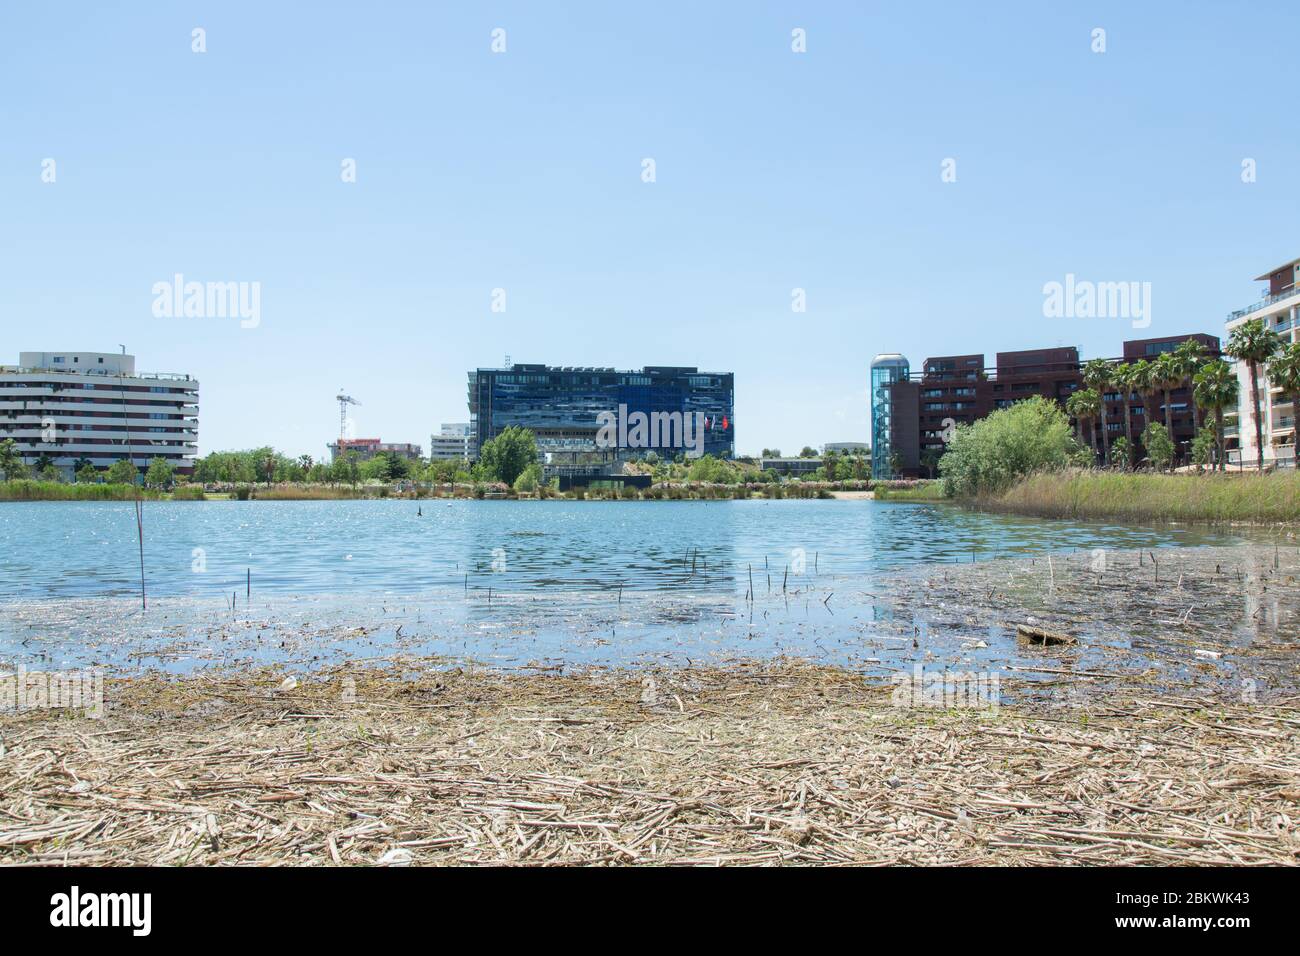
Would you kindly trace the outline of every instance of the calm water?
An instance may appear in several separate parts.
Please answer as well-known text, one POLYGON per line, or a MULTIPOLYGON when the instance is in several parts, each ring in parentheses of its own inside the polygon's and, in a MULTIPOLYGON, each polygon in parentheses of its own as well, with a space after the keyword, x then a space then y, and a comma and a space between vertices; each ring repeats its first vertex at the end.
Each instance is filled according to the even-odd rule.
MULTIPOLYGON (((135 511, 130 503, 0 503, 0 664, 161 668, 181 672, 209 666, 269 663, 307 666, 352 658, 432 655, 508 667, 693 662, 784 655, 808 657, 881 672, 932 656, 997 666, 1022 660, 1013 635, 991 622, 970 626, 958 605, 915 610, 925 591, 906 577, 947 564, 1098 548, 1131 553, 1173 545, 1235 544, 1235 536, 1203 531, 1072 524, 973 513, 949 507, 850 501, 604 502, 428 501, 145 503, 144 543, 149 610, 141 612, 135 511), (912 641, 918 629, 930 635, 920 651, 912 641), (746 600, 752 573, 754 601, 746 600)), ((1097 635, 1096 653, 1122 637, 1097 635)))
MULTIPOLYGON (((974 513, 948 507, 851 501, 599 502, 429 501, 145 503, 145 578, 148 594, 158 597, 215 597, 245 590, 247 571, 259 594, 416 594, 468 586, 515 593, 550 589, 601 590, 746 591, 749 567, 783 572, 788 564, 824 575, 862 575, 918 563, 968 561, 1018 554, 1100 547, 1123 549, 1231 541, 1231 537, 1202 531, 1070 524, 974 513)), ((130 596, 140 589, 135 513, 130 503, 73 502, 0 504, 0 600, 130 596)))

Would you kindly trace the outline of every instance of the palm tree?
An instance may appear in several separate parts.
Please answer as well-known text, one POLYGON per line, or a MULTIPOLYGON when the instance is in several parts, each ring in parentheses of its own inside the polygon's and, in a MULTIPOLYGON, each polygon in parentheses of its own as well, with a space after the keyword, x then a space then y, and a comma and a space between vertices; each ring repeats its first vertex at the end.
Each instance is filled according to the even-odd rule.
POLYGON ((1114 368, 1111 363, 1103 359, 1094 359, 1086 363, 1082 370, 1082 379, 1086 385, 1097 393, 1099 402, 1099 415, 1102 439, 1102 461, 1103 467, 1109 464, 1109 444, 1107 432, 1107 406, 1105 398, 1106 392, 1114 383, 1114 368))
POLYGON ((1182 380, 1180 363, 1171 352, 1166 352, 1159 355, 1153 362, 1153 383, 1162 395, 1164 412, 1162 420, 1172 439, 1173 435, 1172 408, 1170 398, 1170 394, 1173 389, 1178 387, 1182 380))
POLYGON ((1074 420, 1075 437, 1080 446, 1084 445, 1082 430, 1082 423, 1085 416, 1084 407, 1085 402, 1081 397, 1081 392, 1077 391, 1068 396, 1065 407, 1068 415, 1074 420))
POLYGON ((1145 359, 1139 359, 1133 366, 1135 388, 1142 400, 1143 408, 1143 430, 1145 430, 1145 425, 1156 419, 1155 411, 1158 403, 1155 399, 1158 388, 1156 384, 1155 371, 1153 363, 1145 359))
POLYGON ((1134 444, 1132 431, 1131 408, 1131 396, 1136 386, 1138 371, 1136 364, 1125 363, 1117 365, 1112 371, 1113 385, 1120 390, 1124 413, 1125 436, 1129 451, 1129 459, 1126 463, 1127 467, 1132 467, 1132 457, 1134 453, 1134 444))
POLYGON ((1215 359, 1203 364, 1194 376, 1194 399, 1197 405, 1213 412, 1215 417, 1217 466, 1220 471, 1225 470, 1226 456, 1224 446, 1224 431, 1223 420, 1225 408, 1236 407, 1239 388, 1238 380, 1229 365, 1221 360, 1215 359))
MULTIPOLYGON (((1180 387, 1187 386, 1189 390, 1194 389, 1194 376, 1208 358, 1204 345, 1195 339, 1189 338, 1177 346, 1172 353, 1176 365, 1181 373, 1180 387)), ((1199 432, 1200 424, 1198 406, 1192 398, 1193 432, 1199 432)))
MULTIPOLYGON (((1080 443, 1082 445, 1082 421, 1087 420, 1091 423, 1100 413, 1101 402, 1099 394, 1091 389, 1081 389, 1071 394, 1066 403, 1067 413, 1076 419, 1076 428, 1080 443)), ((1096 428, 1090 424, 1092 440, 1091 444, 1094 460, 1096 455, 1096 428)))
POLYGON ((1246 363, 1249 373, 1251 388, 1251 400, 1254 417, 1257 457, 1257 470, 1262 472, 1263 449, 1263 433, 1260 409, 1258 378, 1258 368, 1260 363, 1268 361, 1280 348, 1281 341, 1277 333, 1267 327, 1261 319, 1254 319, 1244 323, 1232 332, 1224 352, 1231 357, 1246 363))
MULTIPOLYGON (((1300 343, 1291 343, 1283 348, 1279 355, 1268 364, 1268 378, 1272 385, 1279 387, 1292 405, 1293 437, 1293 445, 1296 445, 1296 436, 1300 435, 1300 431, 1294 430, 1300 417, 1300 343)), ((1300 452, 1300 444, 1295 448, 1300 452)))

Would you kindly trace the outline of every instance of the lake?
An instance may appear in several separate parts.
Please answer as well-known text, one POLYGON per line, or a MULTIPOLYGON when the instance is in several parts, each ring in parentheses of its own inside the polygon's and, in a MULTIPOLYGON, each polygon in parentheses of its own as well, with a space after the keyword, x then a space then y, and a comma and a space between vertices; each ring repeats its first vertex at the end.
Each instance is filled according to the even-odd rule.
POLYGON ((320 661, 398 653, 444 654, 493 663, 627 663, 650 659, 801 654, 818 645, 831 660, 870 656, 863 641, 894 626, 885 595, 896 572, 947 564, 1100 548, 1120 552, 1240 541, 1235 535, 1205 530, 1066 523, 978 513, 953 507, 854 500, 774 500, 650 502, 429 500, 420 501, 230 502, 145 502, 144 557, 149 610, 141 612, 137 533, 133 504, 105 502, 0 503, 0 654, 13 661, 160 667, 182 671, 212 664, 320 661))

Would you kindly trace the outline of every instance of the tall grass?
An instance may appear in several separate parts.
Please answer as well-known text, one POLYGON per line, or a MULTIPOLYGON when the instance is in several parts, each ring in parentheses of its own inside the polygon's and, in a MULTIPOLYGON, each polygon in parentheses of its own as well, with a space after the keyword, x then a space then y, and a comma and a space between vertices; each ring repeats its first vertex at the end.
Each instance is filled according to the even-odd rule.
POLYGON ((874 495, 877 500, 905 502, 929 502, 950 500, 945 497, 943 481, 899 482, 891 482, 879 481, 874 484, 874 495))
MULTIPOLYGON (((76 501, 133 500, 137 495, 137 489, 129 484, 65 484, 61 482, 28 480, 0 481, 0 500, 11 501, 76 501)), ((147 498, 158 497, 154 492, 144 491, 143 495, 147 498)))
POLYGON ((1042 472, 1026 477, 1003 493, 977 497, 972 503, 981 509, 1056 518, 1095 519, 1117 519, 1137 522, 1284 523, 1300 522, 1300 476, 1294 469, 1267 474, 1165 474, 1117 472, 1090 470, 1066 470, 1055 472, 1042 472))
POLYGON ((344 486, 307 485, 259 487, 251 490, 250 496, 259 500, 333 500, 356 499, 381 496, 373 490, 368 491, 363 487, 355 488, 344 486))
POLYGON ((151 489, 140 489, 129 484, 67 483, 23 479, 0 482, 0 501, 124 501, 133 500, 138 496, 148 500, 203 500, 203 488, 196 486, 178 486, 171 494, 151 489))

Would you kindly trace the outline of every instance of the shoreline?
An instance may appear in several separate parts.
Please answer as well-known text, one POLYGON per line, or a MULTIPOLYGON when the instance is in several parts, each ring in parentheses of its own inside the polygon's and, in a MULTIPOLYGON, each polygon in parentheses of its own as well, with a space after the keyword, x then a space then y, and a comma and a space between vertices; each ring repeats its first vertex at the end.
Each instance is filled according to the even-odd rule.
POLYGON ((0 865, 199 865, 722 865, 1300 865, 1300 645, 1295 641, 1300 592, 1298 551, 1258 544, 1139 552, 1085 552, 910 569, 895 582, 901 603, 860 642, 863 654, 890 644, 903 650, 888 672, 791 658, 621 667, 576 664, 552 657, 491 668, 414 652, 303 668, 292 662, 214 666, 181 675, 108 672, 102 720, 53 709, 0 713, 0 865), (942 700, 899 695, 919 669, 998 677, 991 697, 942 700), (1024 648, 1004 631, 1023 623, 1079 639, 1072 646, 1024 648))
POLYGON ((426 669, 410 660, 384 668, 345 666, 299 682, 273 670, 173 680, 151 677, 109 681, 109 713, 98 722, 35 711, 0 715, 5 754, 0 760, 0 863, 19 865, 356 865, 467 864, 751 865, 864 863, 926 865, 1297 864, 1300 842, 1284 821, 1300 812, 1300 698, 1253 706, 1212 696, 1166 696, 1135 688, 1079 706, 1052 705, 1034 692, 994 711, 898 707, 889 688, 839 669, 787 661, 635 674, 595 669, 567 675, 426 669))

